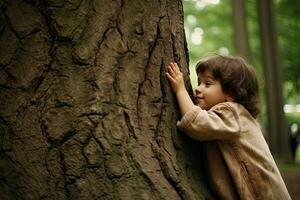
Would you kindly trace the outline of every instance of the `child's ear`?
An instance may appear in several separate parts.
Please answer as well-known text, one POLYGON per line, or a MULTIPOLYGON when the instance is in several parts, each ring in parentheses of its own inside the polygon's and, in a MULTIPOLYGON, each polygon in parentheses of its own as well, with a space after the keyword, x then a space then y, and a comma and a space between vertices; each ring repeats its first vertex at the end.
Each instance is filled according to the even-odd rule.
POLYGON ((228 102, 234 102, 236 100, 230 95, 226 95, 226 99, 224 99, 228 102))

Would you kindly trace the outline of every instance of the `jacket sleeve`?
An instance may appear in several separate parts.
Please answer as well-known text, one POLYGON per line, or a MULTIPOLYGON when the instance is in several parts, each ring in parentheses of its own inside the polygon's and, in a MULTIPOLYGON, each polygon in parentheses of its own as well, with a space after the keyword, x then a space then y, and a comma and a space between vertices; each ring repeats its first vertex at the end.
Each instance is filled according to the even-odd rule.
POLYGON ((238 136, 240 132, 240 128, 239 119, 236 111, 231 107, 225 103, 222 103, 215 106, 208 111, 204 110, 197 106, 196 106, 191 110, 187 112, 177 124, 178 128, 186 134, 192 138, 198 140, 203 141, 223 139, 229 139, 238 136))

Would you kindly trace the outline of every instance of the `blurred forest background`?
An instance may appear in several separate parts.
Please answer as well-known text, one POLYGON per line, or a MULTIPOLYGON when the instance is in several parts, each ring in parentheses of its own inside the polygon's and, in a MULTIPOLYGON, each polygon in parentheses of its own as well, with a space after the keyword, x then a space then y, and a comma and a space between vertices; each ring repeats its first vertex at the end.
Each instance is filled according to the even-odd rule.
MULTIPOLYGON (((196 62, 210 52, 216 52, 222 54, 236 55, 237 53, 235 42, 237 35, 234 23, 236 16, 234 12, 237 8, 235 3, 242 1, 228 0, 183 0, 184 8, 185 28, 188 45, 190 62, 190 71, 193 88, 197 85, 197 76, 195 72, 195 66, 196 62)), ((274 32, 277 45, 277 57, 280 75, 282 78, 276 81, 282 86, 283 110, 284 110, 285 126, 289 127, 292 122, 300 122, 300 58, 299 54, 300 50, 300 46, 297 41, 300 41, 300 1, 296 0, 273 0, 273 13, 276 31, 274 32)), ((266 87, 266 79, 263 65, 264 59, 262 50, 261 33, 262 28, 260 27, 259 20, 258 1, 254 0, 243 1, 246 37, 249 51, 248 59, 252 65, 256 68, 260 79, 261 99, 261 110, 260 121, 264 129, 269 124, 268 111, 268 104, 266 98, 266 90, 271 89, 266 87)), ((300 153, 298 147, 297 160, 300 163, 300 153)))

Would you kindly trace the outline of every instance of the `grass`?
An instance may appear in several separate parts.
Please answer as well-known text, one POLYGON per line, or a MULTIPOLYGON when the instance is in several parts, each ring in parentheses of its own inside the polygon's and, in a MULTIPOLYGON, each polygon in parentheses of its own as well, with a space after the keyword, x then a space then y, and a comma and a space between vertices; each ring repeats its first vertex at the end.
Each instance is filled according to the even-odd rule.
POLYGON ((278 167, 281 173, 288 173, 299 174, 300 176, 300 147, 298 146, 296 154, 296 158, 294 163, 290 163, 277 161, 276 162, 278 165, 278 167))

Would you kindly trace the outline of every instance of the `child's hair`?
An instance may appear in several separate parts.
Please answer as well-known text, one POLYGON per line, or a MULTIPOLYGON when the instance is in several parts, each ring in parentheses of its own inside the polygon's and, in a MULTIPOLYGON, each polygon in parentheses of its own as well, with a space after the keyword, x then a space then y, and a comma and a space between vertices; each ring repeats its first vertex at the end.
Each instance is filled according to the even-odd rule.
POLYGON ((223 92, 229 95, 234 98, 235 102, 242 104, 249 112, 255 119, 259 112, 259 104, 258 106, 259 98, 259 92, 258 81, 256 73, 253 67, 246 62, 243 58, 239 57, 225 56, 216 54, 206 58, 198 62, 196 66, 196 70, 197 74, 202 73, 206 70, 210 70, 216 79, 220 80, 223 92))

